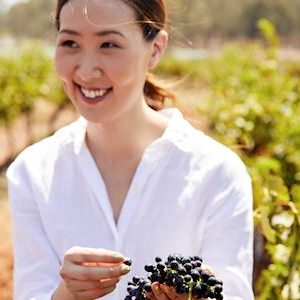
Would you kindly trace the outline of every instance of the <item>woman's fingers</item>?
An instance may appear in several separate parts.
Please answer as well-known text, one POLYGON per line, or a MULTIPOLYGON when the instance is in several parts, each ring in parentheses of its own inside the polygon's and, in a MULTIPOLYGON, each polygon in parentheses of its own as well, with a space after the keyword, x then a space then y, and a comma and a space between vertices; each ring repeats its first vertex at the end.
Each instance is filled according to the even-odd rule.
MULTIPOLYGON (((188 295, 187 293, 181 294, 176 293, 176 291, 174 287, 170 287, 166 285, 162 284, 160 286, 161 289, 168 298, 166 299, 179 300, 188 300, 188 295)), ((206 300, 211 298, 202 298, 199 300, 206 300)), ((210 268, 208 269, 204 270, 208 272, 209 272, 210 268)), ((193 299, 195 299, 194 296, 193 299)))
POLYGON ((115 265, 92 266, 78 265, 70 262, 65 264, 61 269, 60 275, 63 279, 68 278, 78 280, 84 280, 82 281, 90 280, 94 281, 103 279, 114 278, 118 278, 126 274, 130 271, 129 267, 123 264, 115 265))
POLYGON ((215 272, 212 270, 213 269, 208 266, 203 264, 202 263, 201 269, 206 272, 210 274, 211 275, 215 275, 215 272))
POLYGON ((73 247, 67 251, 64 258, 69 261, 80 264, 85 263, 91 262, 93 263, 114 264, 121 263, 125 259, 123 255, 117 252, 109 250, 104 249, 94 248, 81 247, 75 246, 77 247, 73 247))
POLYGON ((119 282, 119 278, 115 279, 110 279, 98 281, 90 281, 72 280, 68 280, 66 284, 68 288, 69 289, 75 292, 81 292, 89 290, 98 289, 104 289, 112 287, 115 287, 118 282, 119 282))
POLYGON ((170 287, 166 285, 161 285, 161 288, 164 292, 170 299, 177 300, 186 300, 188 299, 188 295, 187 293, 181 294, 176 293, 176 291, 174 287, 170 287))
POLYGON ((117 284, 120 280, 120 278, 112 278, 110 279, 101 280, 100 283, 100 287, 102 288, 106 288, 117 284))
MULTIPOLYGON (((147 297, 151 300, 188 300, 188 295, 187 293, 181 294, 176 293, 175 287, 171 287, 164 284, 160 284, 156 282, 152 284, 152 292, 148 293, 147 292, 147 297)), ((201 269, 211 275, 215 274, 213 270, 209 266, 205 265, 202 265, 201 269)), ((203 298, 201 298, 201 300, 206 300, 203 298)))
POLYGON ((117 286, 111 286, 111 287, 89 290, 76 293, 76 299, 79 300, 86 300, 99 298, 104 296, 112 292, 116 287, 117 286))
POLYGON ((127 265, 123 264, 124 256, 116 252, 108 250, 91 248, 73 247, 66 252, 60 272, 60 274, 67 289, 77 300, 93 299, 101 297, 113 291, 121 276, 126 274, 131 270, 127 265))
POLYGON ((158 282, 152 284, 152 291, 154 295, 155 298, 153 299, 162 300, 172 300, 172 298, 169 298, 164 292, 161 288, 161 286, 158 282))
POLYGON ((156 300, 156 298, 153 292, 147 292, 146 297, 147 295, 147 299, 152 300, 156 300))
MULTIPOLYGON (((171 287, 164 284, 160 284, 157 282, 152 284, 152 293, 148 293, 147 297, 151 300, 186 300, 188 299, 188 295, 187 293, 181 294, 176 293, 175 287, 171 287)), ((214 275, 214 271, 208 266, 206 265, 202 265, 201 269, 211 275, 214 275)), ((204 298, 200 299, 202 300, 203 299, 204 300, 204 298)))
POLYGON ((181 295, 177 294, 174 288, 172 287, 170 287, 166 285, 162 284, 161 286, 160 284, 160 287, 164 293, 168 296, 168 298, 176 300, 178 299, 179 300, 187 300, 187 294, 181 295))

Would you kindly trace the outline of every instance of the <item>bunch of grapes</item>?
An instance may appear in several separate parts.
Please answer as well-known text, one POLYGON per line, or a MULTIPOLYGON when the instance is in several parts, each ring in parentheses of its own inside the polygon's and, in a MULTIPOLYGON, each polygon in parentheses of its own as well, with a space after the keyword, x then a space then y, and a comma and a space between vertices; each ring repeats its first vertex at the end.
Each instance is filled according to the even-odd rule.
POLYGON ((223 283, 213 275, 201 269, 203 259, 198 256, 192 256, 186 257, 176 254, 174 255, 169 255, 167 261, 163 262, 161 257, 155 257, 155 264, 151 265, 146 265, 145 269, 148 273, 148 279, 141 277, 133 277, 132 281, 128 282, 128 286, 127 290, 128 294, 125 298, 125 300, 130 300, 134 299, 139 300, 147 300, 147 293, 151 291, 151 283, 158 282, 175 288, 177 294, 188 294, 189 299, 196 298, 194 299, 209 298, 219 300, 223 299, 222 291, 223 289, 223 283))

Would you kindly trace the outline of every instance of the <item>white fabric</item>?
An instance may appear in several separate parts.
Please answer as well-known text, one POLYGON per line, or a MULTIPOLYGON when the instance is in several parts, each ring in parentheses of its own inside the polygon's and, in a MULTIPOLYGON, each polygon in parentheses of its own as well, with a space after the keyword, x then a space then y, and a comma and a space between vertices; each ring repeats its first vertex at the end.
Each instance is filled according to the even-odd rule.
POLYGON ((161 256, 165 259, 169 253, 179 253, 185 255, 200 255, 206 264, 210 266, 223 281, 226 299, 233 300, 253 300, 251 287, 253 246, 252 193, 251 181, 244 165, 238 157, 230 150, 194 128, 185 120, 176 108, 160 111, 170 118, 169 124, 162 137, 151 143, 145 151, 136 172, 127 195, 117 224, 115 224, 112 211, 103 180, 85 143, 86 121, 81 118, 75 122, 61 129, 52 136, 29 147, 21 153, 7 171, 13 226, 15 264, 14 277, 15 291, 14 300, 34 299, 39 300, 49 300, 53 291, 60 281, 59 270, 65 252, 71 247, 75 246, 103 248, 119 251, 133 260, 132 271, 121 280, 116 291, 101 299, 112 300, 124 299, 128 280, 134 275, 146 275, 143 266, 154 261, 154 256, 161 256))

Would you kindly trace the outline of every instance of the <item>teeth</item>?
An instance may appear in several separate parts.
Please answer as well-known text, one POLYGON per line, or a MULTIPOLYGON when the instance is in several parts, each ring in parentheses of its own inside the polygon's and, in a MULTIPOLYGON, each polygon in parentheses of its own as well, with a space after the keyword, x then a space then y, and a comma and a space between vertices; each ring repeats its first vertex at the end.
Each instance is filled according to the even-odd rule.
POLYGON ((107 89, 92 90, 88 90, 82 87, 81 86, 81 91, 84 95, 85 97, 93 99, 97 97, 102 96, 109 90, 107 89))

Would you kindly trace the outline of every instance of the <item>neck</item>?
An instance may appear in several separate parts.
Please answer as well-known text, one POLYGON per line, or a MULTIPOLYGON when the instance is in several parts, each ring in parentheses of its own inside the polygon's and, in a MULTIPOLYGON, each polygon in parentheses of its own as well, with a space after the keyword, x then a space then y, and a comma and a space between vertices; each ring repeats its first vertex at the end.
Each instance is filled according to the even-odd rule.
POLYGON ((130 114, 130 117, 125 118, 122 120, 116 120, 108 124, 89 123, 87 129, 87 144, 94 156, 100 157, 104 157, 105 159, 117 161, 127 161, 133 159, 142 154, 144 150, 152 141, 161 136, 167 125, 167 119, 153 110, 145 104, 139 112, 134 114, 130 114))

